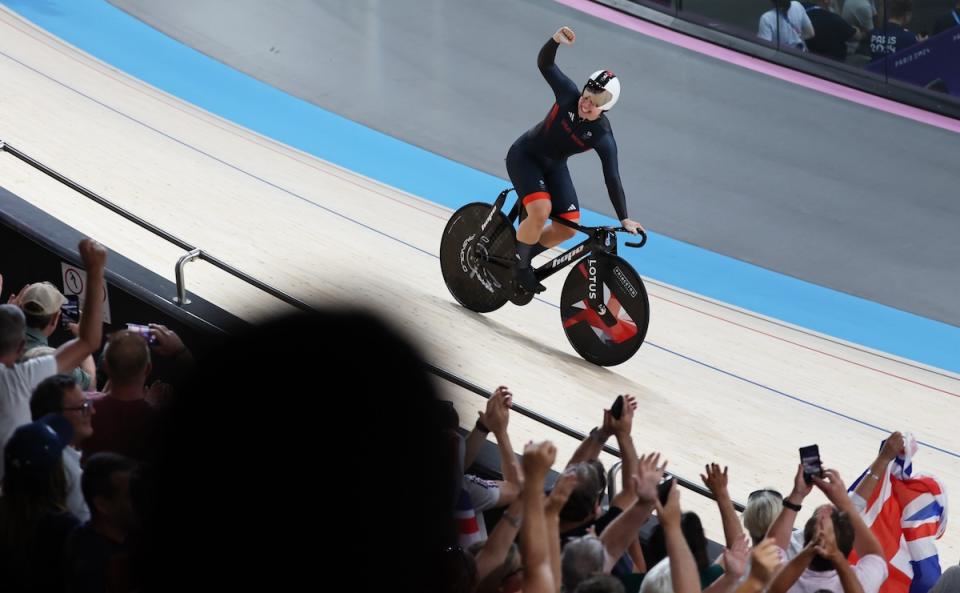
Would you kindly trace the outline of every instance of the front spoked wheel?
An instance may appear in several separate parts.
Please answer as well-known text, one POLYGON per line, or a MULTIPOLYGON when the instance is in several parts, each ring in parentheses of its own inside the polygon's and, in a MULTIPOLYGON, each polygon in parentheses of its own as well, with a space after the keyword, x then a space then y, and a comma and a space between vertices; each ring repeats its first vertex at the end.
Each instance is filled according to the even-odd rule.
POLYGON ((649 323, 649 301, 643 282, 632 266, 620 257, 602 252, 588 255, 576 264, 566 278, 561 296, 561 318, 567 339, 578 354, 586 360, 601 366, 612 366, 620 364, 631 358, 643 343, 649 323))
POLYGON ((490 204, 477 202, 463 206, 455 212, 448 222, 444 230, 440 248, 440 259, 443 278, 452 296, 463 306, 474 311, 484 313, 498 309, 505 304, 511 291, 511 266, 516 254, 515 230, 504 213, 490 204))

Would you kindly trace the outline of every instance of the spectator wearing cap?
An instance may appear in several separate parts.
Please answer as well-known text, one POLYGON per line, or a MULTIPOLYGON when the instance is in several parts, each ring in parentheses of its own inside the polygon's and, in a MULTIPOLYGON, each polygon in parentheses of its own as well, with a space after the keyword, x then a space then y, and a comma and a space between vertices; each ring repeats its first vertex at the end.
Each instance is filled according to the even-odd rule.
POLYGON ((65 554, 68 589, 73 593, 101 593, 108 590, 117 590, 116 584, 123 579, 122 571, 117 569, 123 566, 127 550, 127 539, 137 523, 130 492, 130 487, 137 465, 134 460, 114 453, 98 453, 90 458, 85 467, 82 482, 83 495, 91 515, 90 520, 73 532, 67 540, 65 554))
MULTIPOLYGON (((18 298, 19 304, 25 315, 26 331, 23 361, 33 348, 49 346, 49 337, 58 329, 62 316, 62 308, 67 302, 66 297, 52 284, 48 282, 30 284, 18 298)), ((83 391, 96 390, 94 381, 96 371, 93 356, 87 356, 78 368, 73 369, 71 373, 83 391)), ((71 331, 77 331, 78 325, 70 324, 71 331)))
POLYGON ((65 509, 66 485, 61 453, 73 438, 73 428, 69 420, 58 414, 50 414, 37 421, 20 426, 13 432, 4 449, 6 470, 3 480, 3 495, 0 499, 0 582, 5 591, 62 591, 63 577, 62 561, 65 542, 70 532, 79 525, 79 521, 65 509))
POLYGON ((99 348, 102 335, 102 289, 106 259, 106 250, 98 243, 90 239, 83 239, 79 245, 80 255, 87 272, 87 284, 85 290, 86 309, 80 321, 78 336, 60 346, 53 356, 45 356, 25 362, 18 362, 24 351, 26 332, 25 316, 19 306, 11 304, 0 305, 0 446, 4 445, 17 427, 30 422, 29 400, 35 387, 45 378, 58 373, 68 373, 99 348))
POLYGON ((81 490, 81 479, 82 473, 79 446, 93 434, 91 419, 94 412, 91 400, 86 397, 70 375, 58 374, 43 380, 36 388, 31 398, 30 405, 32 418, 36 420, 48 414, 61 414, 69 420, 73 428, 73 438, 69 446, 63 449, 63 462, 67 485, 67 509, 82 522, 91 518, 81 490))

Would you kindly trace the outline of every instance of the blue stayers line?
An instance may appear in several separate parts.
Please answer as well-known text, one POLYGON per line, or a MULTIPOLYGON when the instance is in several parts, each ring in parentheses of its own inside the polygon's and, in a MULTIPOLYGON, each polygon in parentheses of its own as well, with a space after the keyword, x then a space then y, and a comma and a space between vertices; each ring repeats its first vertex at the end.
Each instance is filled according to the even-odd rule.
MULTIPOLYGON (((284 93, 208 57, 156 31, 103 0, 0 0, 3 4, 52 33, 109 64, 186 101, 271 138, 371 178, 451 208, 476 200, 490 201, 508 182, 410 145, 360 125, 284 93)), ((644 275, 720 301, 851 342, 954 372, 960 372, 960 328, 955 327, 782 275, 651 232, 649 245, 640 251, 624 250, 623 256, 644 275)), ((586 225, 615 224, 608 216, 584 210, 583 221, 586 225)))
MULTIPOLYGON (((59 81, 54 79, 5 53, 0 52, 2 56, 96 103, 169 139, 206 157, 269 186, 310 204, 338 217, 434 258, 439 258, 436 254, 405 241, 313 201, 306 197, 276 184, 210 154, 192 145, 172 136, 122 112, 59 81)), ((708 364, 688 356, 675 352, 647 341, 650 346, 760 388, 764 390, 816 408, 854 422, 888 433, 889 430, 820 405, 802 399, 708 364)), ((591 212, 584 212, 584 225, 614 224, 613 220, 591 212)), ((921 441, 926 446, 954 457, 960 457, 957 453, 921 441)), ((556 308, 560 306, 539 297, 536 299, 556 308)), ((14 0, 7 0, 8 4, 14 0)), ((90 0, 76 0, 77 2, 90 0)))

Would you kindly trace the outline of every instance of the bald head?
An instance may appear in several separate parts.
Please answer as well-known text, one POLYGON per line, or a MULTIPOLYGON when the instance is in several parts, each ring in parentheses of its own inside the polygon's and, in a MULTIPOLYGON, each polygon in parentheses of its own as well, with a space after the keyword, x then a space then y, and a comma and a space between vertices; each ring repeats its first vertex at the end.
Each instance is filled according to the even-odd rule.
POLYGON ((150 353, 146 340, 136 332, 129 330, 122 330, 111 335, 104 352, 104 359, 106 372, 111 382, 116 385, 125 385, 135 383, 142 383, 148 371, 150 364, 150 353))
POLYGON ((0 306, 0 357, 8 356, 15 353, 19 355, 19 350, 23 344, 25 339, 25 316, 18 306, 10 304, 4 304, 0 306))

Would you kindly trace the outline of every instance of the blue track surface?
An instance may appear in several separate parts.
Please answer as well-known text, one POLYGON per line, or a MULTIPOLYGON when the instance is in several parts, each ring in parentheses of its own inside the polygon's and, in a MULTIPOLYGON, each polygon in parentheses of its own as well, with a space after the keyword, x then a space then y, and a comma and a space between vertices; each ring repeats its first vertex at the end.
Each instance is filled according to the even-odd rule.
MULTIPOLYGON (((476 200, 490 201, 510 182, 478 171, 354 123, 251 78, 168 37, 101 0, 0 0, 25 18, 105 62, 167 92, 257 132, 361 174, 451 208, 476 200)), ((925 318, 779 274, 653 233, 643 250, 622 249, 622 254, 644 275, 731 304, 842 339, 960 373, 960 328, 925 318)), ((610 218, 584 210, 583 224, 616 224, 610 218)))

